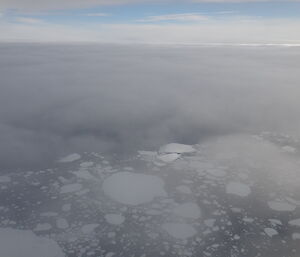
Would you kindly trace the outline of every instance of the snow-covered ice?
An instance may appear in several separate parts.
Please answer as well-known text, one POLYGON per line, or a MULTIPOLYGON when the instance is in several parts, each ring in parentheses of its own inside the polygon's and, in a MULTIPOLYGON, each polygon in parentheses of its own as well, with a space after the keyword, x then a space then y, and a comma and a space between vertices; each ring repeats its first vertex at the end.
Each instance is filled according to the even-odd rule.
POLYGON ((0 183, 7 183, 11 182, 11 178, 8 176, 0 176, 0 183))
POLYGON ((69 225, 66 219, 62 218, 58 218, 56 221, 56 224, 57 228, 61 229, 65 229, 69 227, 69 225))
POLYGON ((238 182, 229 182, 226 186, 226 193, 236 195, 241 197, 245 197, 249 195, 251 192, 251 190, 249 186, 245 184, 238 182))
POLYGON ((109 224, 118 225, 122 224, 125 220, 125 217, 123 215, 119 214, 109 213, 111 214, 106 214, 105 217, 105 219, 109 224))
POLYGON ((69 193, 73 193, 81 190, 82 189, 82 185, 78 183, 73 183, 75 184, 68 184, 61 187, 60 192, 60 193, 64 194, 69 193))
POLYGON ((82 233, 87 234, 93 233, 95 229, 100 225, 98 224, 86 224, 87 225, 83 225, 81 228, 82 233))
POLYGON ((52 225, 48 223, 38 223, 34 229, 34 231, 38 231, 37 232, 50 230, 52 227, 52 225))
POLYGON ((190 188, 188 186, 184 185, 179 185, 181 186, 177 186, 176 189, 178 191, 184 194, 191 194, 192 192, 190 188))
POLYGON ((146 203, 152 201, 155 197, 162 196, 166 196, 166 192, 164 190, 164 184, 163 180, 158 177, 151 175, 147 175, 134 173, 125 171, 127 172, 122 172, 116 173, 107 178, 103 183, 103 187, 104 193, 112 199, 120 203, 131 205, 136 205, 146 203))
POLYGON ((36 236, 32 231, 28 230, 20 230, 8 228, 0 228, 0 256, 3 257, 63 257, 65 256, 59 246, 54 240, 46 238, 36 236))
POLYGON ((296 208, 296 206, 291 204, 287 202, 279 201, 269 201, 268 204, 269 208, 271 208, 272 210, 279 211, 283 211, 281 212, 288 211, 294 211, 296 208))
POLYGON ((184 203, 182 204, 181 204, 176 207, 175 207, 173 211, 175 215, 186 218, 190 218, 197 219, 201 217, 201 211, 198 205, 194 203, 184 203))
POLYGON ((197 232, 194 227, 188 224, 182 223, 166 223, 162 225, 162 228, 170 235, 175 238, 180 239, 186 239, 195 235, 197 232))
POLYGON ((298 219, 291 220, 287 223, 292 226, 300 227, 300 218, 298 219))
POLYGON ((278 235, 278 233, 275 229, 271 228, 265 228, 264 231, 269 237, 274 237, 272 236, 278 235))
POLYGON ((67 163, 75 161, 81 159, 81 155, 77 154, 79 153, 74 153, 69 155, 68 155, 60 159, 59 162, 63 163, 67 163))
POLYGON ((166 154, 161 154, 157 156, 157 159, 161 161, 166 163, 170 163, 176 160, 180 157, 180 154, 176 153, 168 153, 166 154))
POLYGON ((181 144, 177 143, 172 143, 165 145, 161 147, 160 146, 159 152, 160 154, 173 153, 183 154, 184 153, 191 153, 196 151, 194 147, 190 145, 181 144))

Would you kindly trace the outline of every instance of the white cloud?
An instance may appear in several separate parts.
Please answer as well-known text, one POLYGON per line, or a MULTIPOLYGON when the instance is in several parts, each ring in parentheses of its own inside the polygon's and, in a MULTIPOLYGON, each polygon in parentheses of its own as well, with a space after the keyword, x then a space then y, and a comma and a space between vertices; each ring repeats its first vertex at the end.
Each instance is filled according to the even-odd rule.
POLYGON ((212 43, 221 44, 225 43, 242 44, 285 44, 300 43, 300 37, 299 33, 300 21, 291 19, 283 20, 252 20, 232 19, 234 20, 212 21, 190 25, 176 24, 97 24, 88 26, 74 27, 61 25, 25 23, 21 24, 4 22, 0 22, 0 41, 26 41, 49 42, 104 42, 127 43, 182 44, 205 44, 212 43))
POLYGON ((111 15, 107 13, 89 13, 87 14, 86 15, 86 16, 93 17, 106 17, 111 15))
POLYGON ((150 16, 144 19, 138 20, 140 22, 151 22, 170 21, 174 21, 189 22, 193 21, 194 22, 201 21, 205 21, 209 19, 208 17, 197 13, 184 13, 180 14, 171 14, 155 16, 150 16))
POLYGON ((30 24, 38 24, 43 23, 43 21, 39 19, 27 17, 18 17, 14 20, 21 23, 30 24))
MULTIPOLYGON (((55 9, 78 8, 86 8, 95 6, 100 5, 115 5, 122 4, 141 3, 145 3, 158 2, 154 0, 37 0, 0 0, 0 9, 6 9, 11 8, 21 10, 46 10, 55 9)), ((281 0, 178 0, 177 3, 198 2, 219 2, 223 3, 238 2, 277 2, 281 0)), ((284 0, 291 2, 299 2, 300 0, 284 0)), ((172 0, 161 0, 164 2, 168 2, 172 3, 172 0)))

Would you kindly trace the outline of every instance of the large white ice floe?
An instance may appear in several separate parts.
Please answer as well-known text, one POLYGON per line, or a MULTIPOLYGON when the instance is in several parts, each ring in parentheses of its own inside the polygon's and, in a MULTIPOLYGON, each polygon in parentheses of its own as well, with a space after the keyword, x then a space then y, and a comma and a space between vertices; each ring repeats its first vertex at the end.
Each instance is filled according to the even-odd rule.
POLYGON ((193 146, 189 145, 175 143, 171 143, 160 147, 159 152, 159 154, 163 154, 178 153, 176 154, 191 153, 196 151, 196 150, 193 146))
POLYGON ((74 153, 69 155, 68 155, 60 159, 59 162, 63 163, 67 163, 75 161, 81 159, 81 155, 77 154, 78 153, 74 153))
POLYGON ((20 230, 8 228, 0 228, 0 256, 3 257, 42 257, 40 256, 47 257, 63 257, 65 256, 59 246, 54 240, 46 238, 36 236, 32 231, 28 230, 20 230))
POLYGON ((300 218, 298 219, 291 220, 287 223, 292 226, 300 227, 300 218))
POLYGON ((248 196, 251 192, 251 190, 249 186, 245 184, 238 182, 231 182, 226 185, 226 193, 229 194, 238 195, 236 196, 244 197, 248 196))
POLYGON ((162 228, 170 235, 175 238, 180 239, 186 239, 195 235, 197 232, 194 227, 188 224, 182 223, 166 223, 162 225, 162 228))
POLYGON ((145 203, 150 202, 156 197, 161 196, 166 196, 166 192, 164 190, 164 184, 163 180, 158 177, 150 175, 139 174, 130 172, 120 172, 112 175, 103 181, 103 187, 104 193, 112 199, 120 203, 130 205, 136 205, 145 203))
POLYGON ((157 155, 157 159, 160 161, 167 163, 170 163, 178 159, 179 157, 180 159, 180 154, 176 153, 170 153, 166 154, 161 154, 157 155))
POLYGON ((269 208, 273 209, 271 210, 280 211, 294 211, 296 208, 296 206, 291 204, 287 202, 279 201, 269 201, 268 204, 269 208))
POLYGON ((186 218, 190 218, 197 219, 201 217, 201 211, 198 205, 194 203, 183 203, 174 208, 174 211, 173 211, 175 215, 186 218))

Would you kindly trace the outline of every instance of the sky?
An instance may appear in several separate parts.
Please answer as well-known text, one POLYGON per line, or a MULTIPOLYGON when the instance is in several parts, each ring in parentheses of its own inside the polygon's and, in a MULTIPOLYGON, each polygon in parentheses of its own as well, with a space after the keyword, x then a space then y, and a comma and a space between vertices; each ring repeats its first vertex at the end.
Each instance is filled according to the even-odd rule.
POLYGON ((91 42, 118 43, 191 44, 300 44, 300 1, 296 0, 265 0, 179 0, 175 1, 167 0, 158 1, 148 0, 84 0, 1 0, 0 5, 0 41, 9 42, 91 42))

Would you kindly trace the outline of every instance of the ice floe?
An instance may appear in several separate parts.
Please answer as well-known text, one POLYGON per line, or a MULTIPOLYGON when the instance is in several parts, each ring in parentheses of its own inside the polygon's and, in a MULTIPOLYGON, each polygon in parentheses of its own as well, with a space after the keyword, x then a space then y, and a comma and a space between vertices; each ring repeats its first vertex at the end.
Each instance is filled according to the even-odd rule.
POLYGON ((151 202, 155 197, 160 196, 166 196, 166 192, 164 190, 164 184, 163 180, 158 177, 151 175, 147 175, 134 173, 125 171, 127 172, 122 172, 116 173, 107 178, 103 183, 103 187, 104 193, 112 199, 120 203, 131 205, 136 205, 151 202))
POLYGON ((122 224, 125 220, 125 217, 123 215, 119 214, 115 214, 111 213, 112 214, 107 214, 105 215, 105 219, 109 224, 118 225, 122 224))
POLYGON ((81 155, 77 154, 78 153, 74 153, 69 155, 68 155, 64 157, 59 160, 60 163, 67 163, 75 161, 81 159, 81 155))
POLYGON ((268 204, 269 208, 273 209, 271 210, 280 211, 294 211, 296 208, 296 206, 291 204, 287 202, 279 201, 269 201, 268 204))
POLYGON ((38 223, 35 228, 34 231, 38 232, 47 231, 51 229, 52 229, 52 225, 48 223, 38 223))
POLYGON ((81 190, 82 189, 82 185, 77 183, 73 183, 75 184, 70 184, 62 186, 60 190, 60 193, 64 194, 69 193, 73 193, 81 190))
POLYGON ((47 257, 63 257, 65 256, 59 246, 54 240, 46 238, 36 236, 32 231, 28 230, 20 230, 8 228, 0 228, 0 256, 3 257, 42 257, 40 256, 47 257))
POLYGON ((0 176, 0 183, 7 183, 11 182, 11 178, 8 176, 0 176))
POLYGON ((274 237, 272 236, 278 235, 278 233, 275 229, 271 228, 265 228, 264 231, 269 237, 274 237))
POLYGON ((168 153, 166 154, 161 154, 157 156, 157 158, 158 160, 166 163, 170 163, 176 160, 180 157, 180 154, 176 153, 168 153))
POLYGON ((300 218, 298 219, 291 220, 287 223, 292 226, 300 227, 300 218))
POLYGON ((160 154, 177 153, 177 154, 190 153, 195 152, 196 150, 193 146, 189 145, 175 143, 171 143, 160 147, 159 152, 160 154))
POLYGON ((162 225, 162 228, 170 235, 175 238, 180 239, 186 239, 195 235, 197 232, 194 227, 188 224, 182 223, 166 223, 162 225))
POLYGON ((56 224, 57 228, 61 229, 65 229, 69 227, 69 225, 66 219, 62 218, 58 218, 56 221, 56 224))
POLYGON ((86 224, 85 226, 84 224, 81 228, 82 233, 86 234, 90 234, 94 232, 94 230, 100 225, 98 224, 86 224))
POLYGON ((178 191, 181 193, 186 194, 191 194, 192 192, 190 188, 188 186, 184 185, 179 185, 181 186, 177 186, 176 189, 178 191))
POLYGON ((201 217, 201 211, 198 205, 194 203, 183 203, 174 208, 173 213, 178 216, 186 218, 190 218, 197 219, 201 217))
POLYGON ((251 192, 251 190, 249 186, 245 184, 238 182, 229 182, 226 186, 226 193, 236 195, 241 197, 245 197, 249 195, 251 192))

